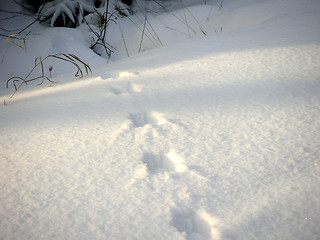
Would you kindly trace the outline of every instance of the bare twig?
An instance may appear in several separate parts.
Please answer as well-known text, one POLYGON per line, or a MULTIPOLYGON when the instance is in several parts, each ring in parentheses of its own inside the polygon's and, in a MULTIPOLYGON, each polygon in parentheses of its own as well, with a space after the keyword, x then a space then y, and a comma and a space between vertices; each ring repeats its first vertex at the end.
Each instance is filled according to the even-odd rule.
POLYGON ((182 0, 180 0, 182 7, 182 9, 184 17, 185 24, 186 24, 189 37, 190 38, 191 37, 190 33, 189 28, 191 28, 188 23, 186 16, 184 4, 183 4, 182 0))
POLYGON ((2 12, 12 14, 21 15, 28 16, 34 18, 34 16, 26 13, 13 11, 9 11, 1 9, 0 8, 0 12, 2 12))
POLYGON ((13 15, 13 16, 2 18, 1 17, 0 21, 10 20, 9 19, 19 16, 17 15, 13 15))
MULTIPOLYGON (((153 33, 151 33, 151 32, 147 27, 146 29, 154 40, 160 44, 160 46, 164 46, 163 45, 157 33, 156 32, 148 19, 147 17, 146 20, 151 29, 153 33), (153 35, 154 33, 154 37, 153 35)), ((143 9, 142 8, 136 0, 136 3, 139 8, 142 13, 143 11, 143 9)), ((139 18, 138 15, 135 16, 142 22, 139 18)), ((148 8, 147 11, 149 11, 148 8)), ((148 36, 147 33, 146 36, 148 36)), ((155 45, 156 47, 158 46, 156 45, 155 45)))
MULTIPOLYGON (((128 16, 127 18, 140 30, 138 31, 141 31, 142 33, 143 29, 141 29, 139 25, 135 22, 128 16)), ((154 41, 149 35, 145 33, 145 35, 156 48, 158 46, 154 41)))
POLYGON ((145 7, 145 19, 143 28, 142 32, 141 41, 140 39, 139 53, 141 51, 142 43, 144 35, 145 28, 146 24, 147 16, 147 11, 145 7))
POLYGON ((199 22, 189 9, 189 8, 186 7, 186 9, 193 18, 197 24, 198 24, 201 31, 205 36, 206 34, 206 33, 202 28, 201 24, 199 22))
MULTIPOLYGON (((109 44, 106 41, 106 37, 107 27, 110 21, 111 21, 115 22, 114 17, 117 11, 115 11, 111 13, 108 12, 109 5, 109 1, 107 1, 106 9, 104 13, 103 14, 99 13, 95 8, 95 12, 98 16, 100 21, 98 27, 98 31, 94 30, 86 20, 87 19, 83 18, 90 31, 95 35, 96 39, 95 41, 93 38, 94 43, 92 43, 90 48, 96 53, 100 55, 100 53, 96 52, 95 49, 96 46, 102 46, 108 57, 110 58, 114 48, 109 44)), ((80 12, 84 17, 84 13, 80 12)))
POLYGON ((123 32, 121 28, 120 21, 118 27, 119 25, 119 29, 121 33, 122 38, 125 48, 127 56, 129 57, 129 53, 128 50, 124 37, 123 32))
POLYGON ((219 11, 220 10, 222 9, 224 0, 221 0, 219 11))
POLYGON ((11 0, 14 2, 27 10, 28 10, 32 12, 34 10, 28 7, 23 4, 22 4, 19 2, 15 0, 11 0))

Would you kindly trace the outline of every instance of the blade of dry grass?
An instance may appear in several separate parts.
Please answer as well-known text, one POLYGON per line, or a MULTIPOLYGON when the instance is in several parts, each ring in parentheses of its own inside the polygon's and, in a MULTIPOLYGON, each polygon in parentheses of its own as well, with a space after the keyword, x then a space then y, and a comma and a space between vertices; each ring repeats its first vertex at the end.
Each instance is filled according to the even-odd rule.
POLYGON ((6 85, 8 89, 9 85, 9 81, 10 83, 11 81, 15 88, 15 90, 10 97, 11 99, 21 87, 23 85, 36 80, 41 79, 41 82, 37 85, 41 85, 44 81, 46 78, 49 82, 54 83, 49 77, 45 76, 44 65, 45 60, 49 58, 53 58, 64 61, 68 63, 70 63, 75 66, 77 70, 75 74, 76 77, 83 77, 83 72, 80 67, 78 63, 81 63, 84 67, 87 74, 92 72, 90 66, 80 59, 80 58, 73 54, 58 54, 54 55, 49 55, 44 58, 39 57, 35 58, 35 62, 34 66, 24 78, 17 76, 12 77, 8 79, 6 85), (41 69, 41 75, 37 77, 29 79, 29 77, 34 71, 39 65, 41 69), (20 82, 21 80, 21 82, 17 87, 16 82, 20 82))

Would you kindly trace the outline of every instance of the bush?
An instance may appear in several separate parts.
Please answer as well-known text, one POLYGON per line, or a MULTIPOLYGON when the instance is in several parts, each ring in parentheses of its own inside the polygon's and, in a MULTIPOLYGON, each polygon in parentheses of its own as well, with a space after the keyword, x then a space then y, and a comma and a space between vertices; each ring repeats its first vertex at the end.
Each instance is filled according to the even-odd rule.
POLYGON ((39 15, 40 22, 47 22, 53 27, 69 27, 74 28, 80 25, 83 21, 84 16, 95 12, 95 9, 105 6, 106 4, 109 6, 113 5, 116 10, 122 15, 129 15, 130 11, 128 5, 132 5, 132 0, 69 0, 26 0, 29 5, 33 7, 34 11, 39 15))

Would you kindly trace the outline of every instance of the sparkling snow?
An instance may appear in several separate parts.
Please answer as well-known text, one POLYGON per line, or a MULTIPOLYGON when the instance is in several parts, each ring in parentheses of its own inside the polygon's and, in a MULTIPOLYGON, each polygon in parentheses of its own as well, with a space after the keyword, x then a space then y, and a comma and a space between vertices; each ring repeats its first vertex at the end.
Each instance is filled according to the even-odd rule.
POLYGON ((269 1, 249 0, 225 1, 220 10, 220 1, 191 2, 186 9, 173 11, 175 15, 192 12, 198 23, 189 15, 188 20, 196 33, 189 29, 169 13, 163 13, 156 17, 183 34, 156 23, 157 19, 150 15, 150 21, 164 46, 153 46, 146 38, 143 52, 138 52, 141 35, 127 18, 119 18, 130 55, 128 59, 117 24, 110 27, 115 40, 118 35, 119 46, 108 64, 89 49, 88 37, 84 26, 74 29, 45 28, 39 24, 32 27, 38 34, 28 36, 26 53, 8 42, 1 48, 0 81, 0 239, 185 239, 189 240, 244 239, 319 239, 320 235, 320 31, 320 2, 316 0, 293 0, 269 1), (13 75, 26 76, 36 56, 70 51, 90 64, 94 72, 78 80, 74 76, 74 69, 61 62, 51 62, 55 84, 46 82, 39 86, 32 83, 22 87, 11 100, 13 86, 6 90, 6 80, 13 75))

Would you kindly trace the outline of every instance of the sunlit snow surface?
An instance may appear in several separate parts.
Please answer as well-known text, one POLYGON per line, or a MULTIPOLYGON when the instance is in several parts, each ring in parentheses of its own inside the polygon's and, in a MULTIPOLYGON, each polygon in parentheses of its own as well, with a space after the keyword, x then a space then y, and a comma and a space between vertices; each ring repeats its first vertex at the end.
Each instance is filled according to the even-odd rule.
MULTIPOLYGON (((12 89, 4 89, 6 80, 1 78, 1 103, 6 100, 7 105, 0 104, 0 239, 186 239, 190 240, 239 239, 319 239, 320 235, 320 158, 320 1, 267 1, 241 0, 234 3, 227 1, 220 11, 218 1, 212 2, 213 12, 209 14, 211 23, 221 21, 226 32, 218 32, 212 27, 210 34, 145 52, 128 58, 118 55, 119 60, 96 68, 92 75, 76 80, 71 73, 54 77, 56 84, 47 83, 40 86, 23 86, 11 100, 12 89), (258 12, 263 20, 255 18, 250 26, 250 14, 255 17, 258 12), (242 22, 236 19, 236 15, 248 17, 242 22), (279 11, 279 5, 287 7, 279 11)), ((1 74, 9 74, 10 55, 0 66, 1 74)), ((84 45, 77 43, 79 53, 88 51, 87 62, 95 60, 84 45)), ((9 50, 1 49, 1 55, 17 51, 11 45, 9 50)), ((39 37, 51 39, 50 28, 39 37)), ((46 53, 53 46, 49 44, 42 49, 46 53)), ((164 33, 163 38, 171 41, 172 37, 164 33)), ((203 9, 203 5, 189 9, 203 9)), ((52 29, 68 34, 66 30, 52 29)), ((25 72, 21 66, 16 72, 25 72)))

